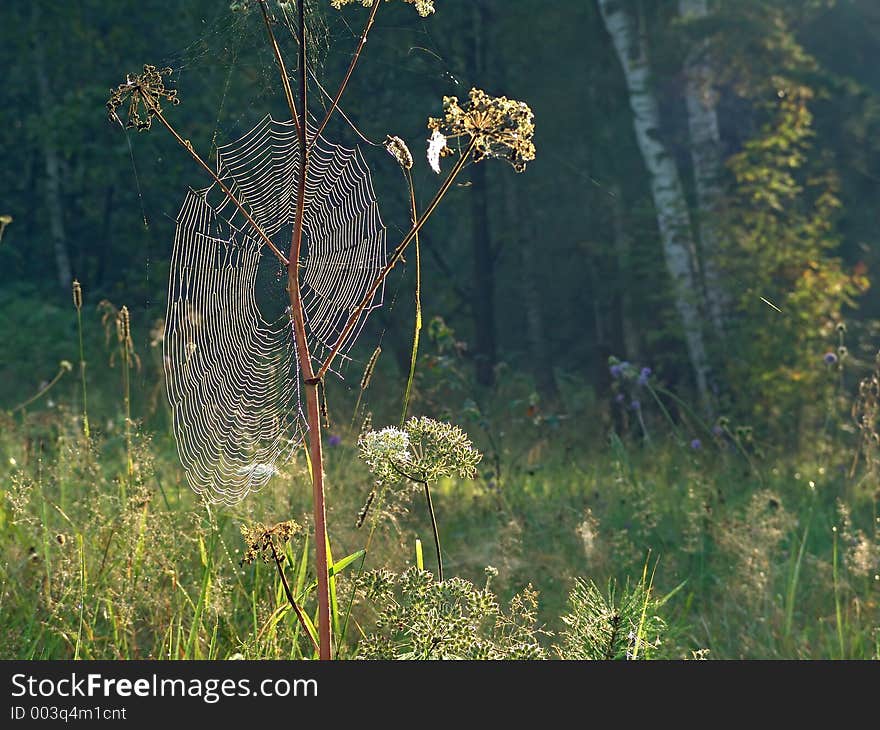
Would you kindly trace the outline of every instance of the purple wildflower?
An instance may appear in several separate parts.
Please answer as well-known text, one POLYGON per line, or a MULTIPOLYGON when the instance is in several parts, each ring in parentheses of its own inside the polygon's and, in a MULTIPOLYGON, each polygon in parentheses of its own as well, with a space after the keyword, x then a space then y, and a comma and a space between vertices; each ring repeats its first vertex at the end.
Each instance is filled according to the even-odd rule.
POLYGON ((610 366, 609 371, 613 379, 618 379, 622 376, 623 368, 621 364, 614 364, 610 366))
POLYGON ((721 437, 724 433, 724 429, 718 424, 717 424, 713 426, 712 430, 713 434, 717 437, 721 437))
POLYGON ((615 402, 622 404, 625 400, 625 395, 622 393, 618 393, 615 397, 615 402))
POLYGON ((335 447, 340 445, 342 441, 341 437, 335 434, 328 437, 328 445, 331 447, 335 447))
POLYGON ((698 439, 693 439, 690 443, 690 447, 694 450, 698 450, 700 449, 702 445, 700 440, 698 439))
POLYGON ((824 356, 823 359, 826 365, 833 365, 837 363, 838 359, 837 355, 833 352, 828 351, 824 356))
POLYGON ((637 381, 639 386, 643 386, 647 385, 649 379, 652 374, 652 369, 649 367, 643 367, 641 370, 637 381))
POLYGON ((637 399, 633 399, 630 404, 630 408, 634 411, 639 411, 641 406, 640 401, 637 399))

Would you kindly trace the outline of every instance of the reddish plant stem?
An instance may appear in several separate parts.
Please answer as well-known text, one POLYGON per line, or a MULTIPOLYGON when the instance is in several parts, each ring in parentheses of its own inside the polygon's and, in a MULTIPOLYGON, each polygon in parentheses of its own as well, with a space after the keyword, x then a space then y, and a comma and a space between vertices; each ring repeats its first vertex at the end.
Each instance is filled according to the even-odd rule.
POLYGON ((298 133, 300 129, 300 123, 289 79, 277 40, 272 29, 267 7, 265 0, 259 0, 259 4, 269 39, 280 73, 282 85, 291 115, 293 122, 298 133))
POLYGON ((314 145, 329 122, 341 99, 358 62, 369 32, 373 24, 382 0, 375 0, 374 2, 364 30, 346 73, 331 104, 318 128, 313 140, 311 144, 314 145))
POLYGON ((448 192, 457 176, 465 166, 469 160, 476 143, 476 138, 472 138, 468 146, 463 152, 453 168, 426 208, 410 230, 396 248, 389 260, 379 273, 360 303, 350 316, 336 342, 330 352, 313 379, 316 382, 322 379, 350 335, 364 311, 371 301, 376 292, 394 267, 401 259, 406 248, 415 238, 427 220, 436 209, 444 195, 448 192))
MULTIPOLYGON (((298 128, 298 141, 302 156, 297 183, 297 199, 288 268, 288 289, 292 320, 299 362, 303 377, 307 404, 309 450, 312 472, 318 602, 319 658, 328 661, 331 657, 331 643, 329 587, 329 572, 327 546, 326 512, 324 494, 320 412, 318 394, 318 381, 314 377, 306 333, 305 321, 299 284, 299 258, 302 245, 306 184, 309 158, 306 140, 306 126, 304 121, 298 128)), ((299 100, 302 120, 307 119, 306 44, 303 0, 298 0, 299 72, 299 100)))

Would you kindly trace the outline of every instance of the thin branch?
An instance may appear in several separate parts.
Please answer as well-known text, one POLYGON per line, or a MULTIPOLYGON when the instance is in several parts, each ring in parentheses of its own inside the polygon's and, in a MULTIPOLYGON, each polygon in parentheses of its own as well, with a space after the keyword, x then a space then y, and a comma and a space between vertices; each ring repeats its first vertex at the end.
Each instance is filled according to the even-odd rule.
POLYGON ((269 542, 279 575, 287 598, 306 634, 311 640, 316 652, 320 649, 307 624, 301 609, 295 600, 285 574, 282 563, 277 553, 274 543, 270 540, 269 542))
POLYGON ((274 55, 279 68, 282 86, 295 128, 299 133, 300 123, 289 79, 277 40, 272 29, 267 7, 265 0, 259 0, 259 4, 274 55))
MULTIPOLYGON (((415 236, 415 290, 414 294, 415 304, 414 331, 409 370, 404 397, 401 419, 401 427, 405 424, 416 369, 422 323, 421 292, 421 261, 419 236, 415 236)), ((408 184, 411 208, 411 224, 415 225, 418 218, 416 202, 411 170, 406 168, 405 174, 408 184)))
MULTIPOLYGON (((198 154, 188 140, 183 139, 167 120, 156 105, 151 101, 147 101, 154 114, 172 135, 179 145, 188 151, 192 157, 211 177, 230 201, 253 227, 259 237, 272 251, 284 265, 288 265, 289 261, 273 243, 228 187, 219 177, 216 173, 198 154)), ((145 99, 149 98, 145 95, 145 99)))
POLYGON ((314 377, 317 381, 324 376, 355 327, 357 322, 377 291, 394 267, 400 260, 406 248, 414 239, 452 185, 456 177, 470 160, 470 156, 476 144, 476 139, 472 138, 469 144, 433 198, 410 231, 405 236, 376 278, 359 305, 350 316, 332 349, 314 377))
POLYGON ((57 383, 70 368, 66 367, 62 364, 54 378, 40 389, 37 393, 23 402, 13 408, 9 413, 15 413, 23 409, 43 396, 57 383))
MULTIPOLYGON (((349 126, 365 143, 375 147, 379 147, 384 145, 371 140, 363 133, 360 130, 341 108, 337 108, 337 111, 349 126)), ((321 83, 316 74, 310 68, 309 71, 312 80, 326 99, 333 101, 329 93, 321 83)))
POLYGON ((390 462, 391 466, 398 474, 415 483, 423 485, 425 492, 437 556, 438 564, 438 578, 439 582, 443 582, 443 569, 442 554, 439 535, 439 530, 436 519, 428 481, 424 479, 417 478, 407 473, 391 460, 390 462))
POLYGON ((376 15, 381 4, 380 0, 374 0, 370 14, 356 50, 352 58, 347 71, 341 83, 330 107, 326 112, 311 144, 314 145, 317 140, 330 120, 334 111, 337 107, 341 98, 356 67, 376 15))
POLYGON ((433 533, 438 563, 438 581, 443 583, 443 568, 442 553, 440 544, 439 533, 428 482, 424 482, 424 487, 433 533))

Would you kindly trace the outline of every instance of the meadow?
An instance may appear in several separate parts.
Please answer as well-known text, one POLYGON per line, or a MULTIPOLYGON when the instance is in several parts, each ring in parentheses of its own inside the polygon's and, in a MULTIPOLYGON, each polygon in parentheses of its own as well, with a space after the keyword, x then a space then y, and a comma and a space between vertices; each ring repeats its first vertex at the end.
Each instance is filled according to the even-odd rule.
MULTIPOLYGON (((876 435, 858 430, 846 391, 831 400, 823 429, 801 435, 802 448, 783 452, 745 426, 704 424, 655 378, 627 384, 643 397, 638 420, 629 407, 590 398, 582 383, 568 382, 556 413, 543 411, 528 382, 509 373, 489 399, 467 385, 454 356, 433 340, 423 353, 411 408, 461 425, 483 456, 473 479, 443 478, 434 485, 434 506, 442 538, 446 581, 438 584, 430 523, 420 492, 401 486, 362 513, 375 481, 357 447, 366 417, 376 429, 399 418, 401 392, 380 365, 368 389, 329 387, 331 429, 327 432, 328 525, 335 564, 332 588, 336 656, 343 658, 461 656, 594 658, 640 656, 663 658, 878 658, 878 520, 875 463, 876 435)), ((248 548, 241 532, 292 519, 309 526, 309 468, 302 450, 260 491, 234 507, 210 506, 189 490, 174 446, 157 352, 134 351, 126 366, 111 318, 100 317, 115 307, 83 306, 90 435, 85 437, 74 310, 51 310, 43 337, 60 343, 69 359, 41 384, 22 362, 18 376, 39 398, 4 413, 0 441, 0 548, 0 606, 3 658, 51 659, 212 658, 308 658, 314 647, 291 607, 275 564, 269 559, 242 563, 248 548)), ((278 541, 289 587, 307 617, 315 613, 314 570, 307 530, 278 541)), ((876 381, 868 377, 855 401, 860 409, 876 407, 876 381)))
POLYGON ((871 62, 880 46, 880 13, 874 0, 772 0, 555 3, 546 13, 528 0, 192 0, 186 3, 3 3, 0 62, 9 72, 0 99, 0 659, 880 659, 880 299, 870 280, 878 265, 876 210, 880 181, 880 79, 871 62))

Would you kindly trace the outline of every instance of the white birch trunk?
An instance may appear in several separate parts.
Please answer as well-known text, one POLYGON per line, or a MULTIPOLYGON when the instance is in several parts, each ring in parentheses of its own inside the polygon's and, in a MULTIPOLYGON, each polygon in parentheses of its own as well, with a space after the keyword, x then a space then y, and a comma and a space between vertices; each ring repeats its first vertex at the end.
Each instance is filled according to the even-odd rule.
POLYGON ((651 73, 644 46, 619 0, 599 0, 599 8, 625 75, 637 141, 651 180, 651 187, 666 265, 673 283, 676 307, 683 327, 685 340, 699 393, 707 409, 712 400, 708 388, 710 369, 704 341, 700 306, 702 297, 688 207, 678 170, 673 159, 660 137, 660 121, 658 103, 650 84, 651 73))
MULTIPOLYGON (((46 176, 45 189, 49 228, 53 244, 57 279, 62 288, 69 291, 72 283, 72 276, 65 235, 62 197, 61 172, 60 163, 54 139, 50 138, 42 142, 46 176)), ((34 31, 34 67, 41 110, 44 118, 48 120, 51 114, 52 100, 44 51, 41 45, 39 3, 35 2, 32 6, 32 19, 34 31)), ((52 130, 49 135, 55 135, 52 130)))
MULTIPOLYGON (((716 108, 717 98, 712 67, 707 54, 707 44, 703 42, 697 44, 686 57, 684 69, 685 75, 685 94, 690 140, 690 148, 699 213, 698 226, 702 257, 702 267, 708 312, 717 337, 723 343, 729 299, 724 288, 719 263, 721 239, 717 227, 717 216, 721 194, 721 175, 722 167, 720 134, 716 108)), ((684 19, 705 18, 709 13, 707 0, 679 0, 679 15, 684 19)))

